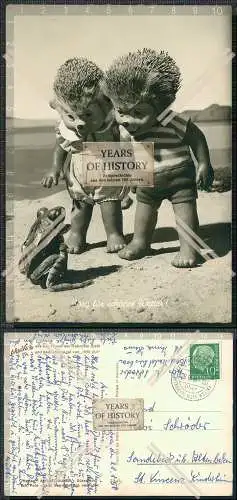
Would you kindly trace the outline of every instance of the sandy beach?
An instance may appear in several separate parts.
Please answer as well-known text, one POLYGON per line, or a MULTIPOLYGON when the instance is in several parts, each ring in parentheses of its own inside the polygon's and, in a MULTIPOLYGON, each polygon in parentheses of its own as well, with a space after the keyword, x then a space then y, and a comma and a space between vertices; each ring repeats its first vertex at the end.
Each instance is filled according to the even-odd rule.
MULTIPOLYGON (((67 210, 67 222, 70 222, 70 200, 66 191, 56 192, 50 191, 50 195, 43 199, 15 201, 13 206, 8 207, 7 233, 8 237, 7 259, 8 268, 14 261, 14 274, 7 273, 7 320, 18 322, 68 322, 91 323, 204 323, 227 323, 231 321, 231 246, 230 233, 231 211, 231 192, 199 193, 198 208, 200 223, 200 236, 215 252, 219 256, 194 269, 176 269, 171 266, 171 261, 179 247, 172 207, 169 202, 163 202, 159 215, 152 246, 152 254, 138 261, 129 262, 121 259, 115 254, 106 254, 105 235, 99 208, 95 207, 88 235, 89 250, 82 255, 69 255, 69 275, 74 282, 92 280, 92 284, 80 289, 55 293, 44 290, 32 284, 19 272, 17 265, 20 254, 20 247, 35 216, 37 209, 41 206, 51 207, 62 204, 67 210)), ((124 213, 124 232, 128 239, 133 231, 135 200, 133 206, 124 213)))

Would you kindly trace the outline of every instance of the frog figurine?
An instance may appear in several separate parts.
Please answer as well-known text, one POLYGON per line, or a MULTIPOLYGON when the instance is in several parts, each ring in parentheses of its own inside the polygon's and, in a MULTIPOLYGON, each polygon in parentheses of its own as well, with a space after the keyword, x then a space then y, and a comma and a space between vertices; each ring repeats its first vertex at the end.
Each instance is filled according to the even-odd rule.
POLYGON ((67 270, 68 256, 67 247, 64 241, 63 234, 69 227, 64 223, 66 214, 64 207, 58 206, 51 209, 43 207, 38 210, 36 220, 30 228, 28 235, 21 248, 21 257, 19 263, 20 272, 26 275, 30 279, 33 284, 41 285, 41 287, 50 289, 61 282, 67 270))

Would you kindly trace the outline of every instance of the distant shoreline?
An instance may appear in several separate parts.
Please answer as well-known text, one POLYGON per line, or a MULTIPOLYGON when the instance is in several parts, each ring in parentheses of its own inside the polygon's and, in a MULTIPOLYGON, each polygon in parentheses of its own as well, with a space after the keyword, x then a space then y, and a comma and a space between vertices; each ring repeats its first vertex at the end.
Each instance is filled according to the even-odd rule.
MULTIPOLYGON (((199 123, 216 123, 231 122, 232 110, 230 105, 224 105, 213 104, 205 108, 200 110, 196 110, 188 109, 178 112, 178 114, 191 118, 194 122, 199 123)), ((31 119, 12 117, 6 117, 6 129, 10 132, 15 131, 19 132, 24 131, 34 130, 35 131, 50 130, 54 128, 56 120, 50 119, 31 119)))
POLYGON ((55 125, 47 126, 42 125, 40 126, 36 126, 32 125, 34 126, 20 126, 9 128, 7 129, 7 133, 11 134, 22 133, 30 133, 28 132, 35 133, 40 132, 45 133, 49 132, 50 133, 54 132, 55 125))
MULTIPOLYGON (((54 132, 55 124, 51 124, 53 125, 33 125, 31 126, 25 125, 8 128, 6 130, 8 134, 25 133, 30 133, 28 132, 35 133, 39 132, 44 133, 50 133, 54 132)), ((211 124, 215 125, 220 124, 227 124, 231 125, 231 121, 229 120, 215 120, 211 119, 213 120, 194 120, 194 123, 201 124, 211 124)))

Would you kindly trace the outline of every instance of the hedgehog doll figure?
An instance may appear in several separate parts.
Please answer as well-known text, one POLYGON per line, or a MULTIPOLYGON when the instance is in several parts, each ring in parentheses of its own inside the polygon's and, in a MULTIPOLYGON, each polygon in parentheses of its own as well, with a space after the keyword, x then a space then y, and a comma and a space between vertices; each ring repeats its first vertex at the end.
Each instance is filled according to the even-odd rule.
POLYGON ((81 163, 82 143, 86 141, 91 142, 119 141, 119 127, 115 120, 112 103, 101 91, 101 82, 103 78, 103 73, 95 63, 85 58, 71 58, 61 65, 57 72, 53 87, 55 93, 49 105, 58 112, 60 119, 56 129, 56 144, 53 157, 53 164, 42 180, 43 186, 49 188, 53 185, 57 185, 59 177, 63 170, 68 190, 73 202, 72 209, 71 228, 67 242, 68 253, 81 253, 87 248, 86 237, 92 214, 94 203, 100 204, 103 221, 107 237, 107 252, 117 252, 123 248, 125 244, 122 229, 122 222, 121 201, 129 201, 128 188, 124 186, 119 187, 103 186, 93 187, 81 185, 81 163))
POLYGON ((164 51, 159 52, 149 49, 142 49, 118 58, 113 62, 106 73, 103 86, 104 92, 114 104, 116 121, 130 133, 131 139, 137 142, 145 141, 154 143, 155 166, 153 187, 137 187, 136 194, 137 202, 133 240, 117 254, 122 258, 130 260, 142 258, 149 253, 152 237, 157 221, 157 211, 164 199, 170 200, 173 206, 180 242, 180 251, 175 257, 172 264, 177 267, 192 267, 197 265, 198 257, 194 240, 195 234, 198 230, 198 219, 196 203, 197 193, 197 185, 202 189, 209 189, 213 181, 213 171, 210 161, 208 146, 204 135, 196 125, 181 115, 173 112, 170 108, 180 87, 180 72, 174 60, 164 51), (197 173, 190 151, 190 147, 197 161, 197 173))

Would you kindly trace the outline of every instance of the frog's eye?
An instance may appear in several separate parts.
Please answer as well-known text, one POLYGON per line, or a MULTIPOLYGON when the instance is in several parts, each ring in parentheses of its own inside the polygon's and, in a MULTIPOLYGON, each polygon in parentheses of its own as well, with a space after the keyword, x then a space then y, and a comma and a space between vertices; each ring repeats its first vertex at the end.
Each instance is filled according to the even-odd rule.
POLYGON ((45 207, 41 207, 37 212, 37 218, 40 217, 41 217, 46 214, 47 211, 48 213, 48 209, 45 207))
POLYGON ((66 116, 70 119, 68 120, 74 121, 74 119, 73 115, 69 114, 66 116))
POLYGON ((55 220, 60 214, 60 208, 56 208, 58 207, 55 208, 50 210, 48 214, 48 218, 51 220, 55 220))

